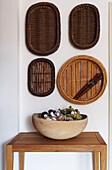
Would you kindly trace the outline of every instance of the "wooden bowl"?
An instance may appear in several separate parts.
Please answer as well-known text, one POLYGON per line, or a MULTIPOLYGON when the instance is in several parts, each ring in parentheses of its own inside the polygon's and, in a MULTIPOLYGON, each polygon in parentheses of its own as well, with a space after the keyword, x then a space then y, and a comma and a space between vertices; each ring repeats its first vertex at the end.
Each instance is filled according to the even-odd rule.
POLYGON ((86 126, 88 121, 88 117, 87 115, 83 115, 81 114, 83 118, 82 120, 66 121, 57 121, 47 120, 40 118, 40 114, 36 113, 32 115, 32 118, 33 124, 36 130, 42 134, 43 135, 49 138, 56 139, 60 140, 67 139, 74 137, 78 135, 84 130, 86 126))

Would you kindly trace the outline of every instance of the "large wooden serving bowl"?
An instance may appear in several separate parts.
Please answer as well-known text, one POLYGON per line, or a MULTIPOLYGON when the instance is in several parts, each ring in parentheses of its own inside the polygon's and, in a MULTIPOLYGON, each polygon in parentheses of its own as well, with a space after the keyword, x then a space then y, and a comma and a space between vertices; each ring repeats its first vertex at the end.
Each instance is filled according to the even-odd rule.
POLYGON ((32 115, 32 118, 33 124, 36 130, 42 134, 43 135, 49 138, 56 139, 60 140, 67 139, 74 137, 80 134, 85 128, 87 124, 88 120, 88 119, 87 115, 83 115, 81 114, 83 118, 82 120, 66 121, 57 121, 47 120, 40 118, 40 114, 36 113, 32 115))

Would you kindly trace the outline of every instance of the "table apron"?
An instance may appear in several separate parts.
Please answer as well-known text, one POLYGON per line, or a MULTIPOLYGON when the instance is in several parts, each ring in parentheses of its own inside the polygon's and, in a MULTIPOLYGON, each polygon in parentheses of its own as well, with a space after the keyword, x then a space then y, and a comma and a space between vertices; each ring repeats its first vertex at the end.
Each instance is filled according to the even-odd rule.
POLYGON ((57 146, 53 145, 12 145, 12 151, 15 152, 102 152, 104 148, 105 150, 106 146, 107 145, 74 145, 76 146, 70 145, 55 145, 57 146))

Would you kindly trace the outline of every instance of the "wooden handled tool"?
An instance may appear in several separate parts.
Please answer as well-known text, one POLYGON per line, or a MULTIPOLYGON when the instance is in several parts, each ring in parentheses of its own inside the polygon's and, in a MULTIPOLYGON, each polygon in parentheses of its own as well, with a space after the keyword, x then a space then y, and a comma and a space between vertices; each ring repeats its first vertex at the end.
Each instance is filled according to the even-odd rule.
POLYGON ((103 77, 101 73, 97 73, 93 78, 94 79, 90 79, 87 84, 82 87, 81 90, 72 98, 76 100, 89 91, 98 81, 102 79, 102 77, 103 77))

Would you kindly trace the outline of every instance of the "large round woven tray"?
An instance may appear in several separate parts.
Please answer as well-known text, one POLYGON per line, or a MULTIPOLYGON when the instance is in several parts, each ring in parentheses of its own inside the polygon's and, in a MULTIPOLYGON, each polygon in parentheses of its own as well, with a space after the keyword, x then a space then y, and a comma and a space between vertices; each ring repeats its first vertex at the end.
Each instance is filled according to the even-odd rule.
POLYGON ((73 46, 80 49, 87 49, 93 47, 97 42, 99 38, 100 30, 100 18, 98 9, 93 5, 91 4, 83 4, 76 6, 71 12, 69 21, 69 32, 70 40, 73 46))
POLYGON ((106 87, 107 81, 107 76, 105 68, 102 63, 98 60, 90 56, 83 55, 79 55, 79 56, 72 57, 72 58, 65 62, 59 71, 57 79, 57 83, 59 91, 62 96, 63 97, 70 102, 76 104, 80 104, 82 105, 91 103, 95 101, 100 98, 104 91, 106 87), (102 79, 101 80, 97 82, 97 84, 92 87, 88 92, 83 95, 78 99, 74 99, 74 96, 80 91, 83 86, 87 84, 89 80, 93 78, 97 73, 99 73, 102 75, 102 79))
POLYGON ((50 60, 41 58, 40 59, 36 59, 32 61, 29 65, 28 70, 28 88, 31 94, 35 95, 36 96, 40 96, 40 97, 49 95, 53 92, 55 85, 55 70, 54 65, 50 60))
POLYGON ((33 5, 28 9, 26 16, 26 43, 28 50, 34 54, 42 56, 48 55, 54 52, 58 49, 60 42, 60 16, 58 8, 54 5, 55 4, 45 2, 41 2, 33 5))

